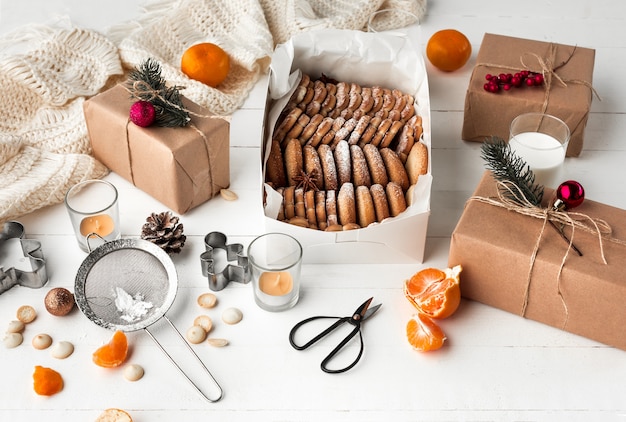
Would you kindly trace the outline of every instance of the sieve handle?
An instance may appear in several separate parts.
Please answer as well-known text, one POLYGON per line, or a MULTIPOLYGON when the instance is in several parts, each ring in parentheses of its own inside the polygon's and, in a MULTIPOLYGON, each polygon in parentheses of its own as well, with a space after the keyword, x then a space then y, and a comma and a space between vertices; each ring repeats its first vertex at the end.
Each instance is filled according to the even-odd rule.
POLYGON ((181 340, 187 347, 187 348, 193 355, 203 368, 213 382, 217 387, 219 391, 219 397, 212 399, 210 398, 197 386, 166 350, 156 338, 148 329, 147 327, 144 329, 170 361, 198 392, 209 402, 218 402, 223 396, 223 391, 222 389, 204 363, 188 343, 180 332, 165 314, 161 317, 166 320, 170 326, 178 335, 181 340))
POLYGON ((93 237, 97 237, 106 243, 106 240, 96 232, 91 232, 85 236, 86 245, 89 253, 93 252, 89 241, 93 237))

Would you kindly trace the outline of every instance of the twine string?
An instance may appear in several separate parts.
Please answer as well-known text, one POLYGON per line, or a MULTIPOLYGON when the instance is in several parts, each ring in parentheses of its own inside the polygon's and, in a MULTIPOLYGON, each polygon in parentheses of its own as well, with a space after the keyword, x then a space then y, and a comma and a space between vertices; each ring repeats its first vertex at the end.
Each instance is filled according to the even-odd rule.
POLYGON ((526 279, 524 296, 520 315, 525 316, 528 304, 533 269, 535 264, 540 244, 548 222, 553 222, 572 228, 568 246, 561 261, 557 275, 556 282, 557 293, 565 310, 565 317, 564 328, 567 324, 569 315, 567 305, 561 287, 561 277, 570 251, 572 247, 576 229, 593 235, 598 238, 599 254, 603 264, 607 265, 604 249, 604 242, 607 241, 626 246, 626 241, 611 237, 612 229, 606 221, 581 213, 569 212, 537 206, 527 200, 517 185, 509 181, 496 181, 497 187, 497 198, 477 196, 470 197, 469 201, 476 201, 501 208, 534 218, 541 219, 543 223, 537 237, 530 256, 529 268, 526 279))
MULTIPOLYGON (((530 52, 524 53, 520 56, 520 62, 522 69, 542 74, 544 78, 545 88, 544 100, 542 106, 541 113, 545 113, 548 107, 550 95, 553 86, 552 79, 556 79, 561 86, 568 87, 568 83, 582 85, 588 87, 598 100, 602 100, 598 93, 589 81, 574 79, 564 79, 556 72, 561 68, 567 65, 576 52, 577 47, 574 47, 571 52, 565 60, 557 65, 554 64, 558 48, 558 44, 549 43, 548 53, 545 58, 535 53, 530 52), (538 62, 536 67, 530 66, 527 62, 529 57, 533 58, 538 62)), ((491 67, 515 71, 520 69, 519 67, 499 64, 486 62, 480 62, 476 64, 475 70, 479 67, 491 67)))
POLYGON ((202 137, 208 162, 208 174, 210 182, 210 197, 213 197, 216 193, 214 187, 215 184, 212 175, 212 169, 211 156, 208 143, 208 139, 204 133, 192 123, 190 126, 192 128, 202 137))
POLYGON ((172 102, 168 100, 161 95, 161 90, 155 89, 147 82, 142 80, 137 80, 132 83, 130 87, 126 86, 125 87, 128 91, 130 93, 136 98, 151 102, 157 99, 165 103, 169 106, 176 109, 187 113, 193 116, 202 118, 221 119, 229 121, 228 117, 212 114, 202 114, 196 113, 186 108, 172 102), (141 98, 136 94, 137 91, 148 95, 147 97, 141 98))
MULTIPOLYGON (((131 87, 125 86, 126 90, 131 93, 133 97, 138 98, 134 91, 135 90, 149 95, 143 99, 146 101, 152 101, 159 99, 177 110, 185 112, 195 117, 214 119, 221 119, 229 123, 230 119, 226 116, 222 116, 211 114, 199 114, 185 108, 166 99, 161 95, 160 90, 154 89, 146 82, 141 80, 137 80, 132 83, 131 87)), ((209 144, 209 140, 205 134, 189 119, 188 127, 196 131, 202 139, 208 162, 208 175, 210 182, 210 198, 217 194, 212 173, 212 164, 209 144)), ((130 168, 131 183, 135 184, 132 166, 132 159, 128 126, 131 119, 127 119, 125 130, 126 138, 126 142, 128 150, 128 157, 130 168)), ((227 186, 218 186, 218 191, 227 186)))
POLYGON ((131 182, 135 187, 136 185, 135 183, 132 163, 132 156, 130 144, 129 131, 129 125, 131 122, 129 117, 126 122, 125 129, 125 136, 128 156, 129 170, 131 182))

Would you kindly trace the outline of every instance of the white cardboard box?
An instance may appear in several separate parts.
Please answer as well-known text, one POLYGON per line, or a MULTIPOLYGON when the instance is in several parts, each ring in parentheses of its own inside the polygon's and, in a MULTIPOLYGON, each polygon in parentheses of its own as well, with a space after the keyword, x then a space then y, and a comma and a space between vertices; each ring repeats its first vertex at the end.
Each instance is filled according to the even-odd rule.
POLYGON ((419 49, 406 39, 388 34, 340 30, 320 30, 298 34, 286 43, 277 46, 272 58, 269 88, 269 105, 266 121, 266 162, 273 129, 280 113, 297 85, 302 71, 316 79, 323 73, 335 79, 348 82, 355 82, 365 86, 378 85, 389 88, 396 88, 413 95, 416 100, 416 112, 422 117, 423 133, 422 141, 426 144, 429 154, 429 170, 427 175, 421 176, 414 189, 412 205, 401 215, 361 229, 338 232, 328 232, 300 227, 276 220, 282 196, 265 184, 266 197, 265 216, 266 232, 281 232, 290 234, 300 241, 304 249, 304 261, 310 263, 414 263, 423 261, 429 214, 432 177, 430 153, 431 149, 431 126, 428 82, 424 61, 419 49))

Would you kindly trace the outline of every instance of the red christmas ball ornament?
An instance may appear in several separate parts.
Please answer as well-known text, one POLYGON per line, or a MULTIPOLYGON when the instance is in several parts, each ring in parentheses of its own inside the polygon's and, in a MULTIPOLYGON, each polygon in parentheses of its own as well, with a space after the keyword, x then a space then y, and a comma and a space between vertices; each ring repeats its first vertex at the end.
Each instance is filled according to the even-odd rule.
POLYGON ((578 182, 572 180, 568 180, 559 185, 556 191, 557 200, 555 202, 554 207, 560 210, 575 208, 582 204, 584 200, 585 194, 583 186, 578 182))
POLYGON ((132 122, 138 126, 143 127, 148 127, 154 122, 155 118, 155 109, 152 103, 145 101, 141 100, 134 103, 130 108, 129 117, 132 122))

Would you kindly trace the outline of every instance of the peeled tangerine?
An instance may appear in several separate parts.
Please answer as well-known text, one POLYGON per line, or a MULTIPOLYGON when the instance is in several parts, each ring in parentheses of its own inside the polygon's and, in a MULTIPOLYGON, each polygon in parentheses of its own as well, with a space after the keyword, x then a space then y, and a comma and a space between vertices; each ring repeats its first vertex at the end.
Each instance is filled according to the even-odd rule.
POLYGON ((433 268, 426 268, 413 275, 409 280, 405 281, 404 289, 404 293, 406 297, 416 308, 420 312, 432 318, 439 319, 447 318, 456 311, 460 303, 461 296, 459 283, 460 283, 459 275, 462 270, 462 266, 458 265, 444 270, 433 268))
POLYGON ((116 331, 110 341, 96 350, 92 357, 95 364, 102 367, 111 368, 120 366, 125 360, 128 352, 128 344, 126 335, 121 331, 116 331))
POLYGON ((408 341, 416 350, 427 351, 439 349, 447 337, 433 319, 447 318, 455 312, 460 303, 461 296, 459 284, 459 277, 462 267, 458 265, 444 270, 433 268, 427 268, 420 271, 404 283, 404 293, 406 297, 415 307, 419 311, 407 322, 406 333, 408 341))

